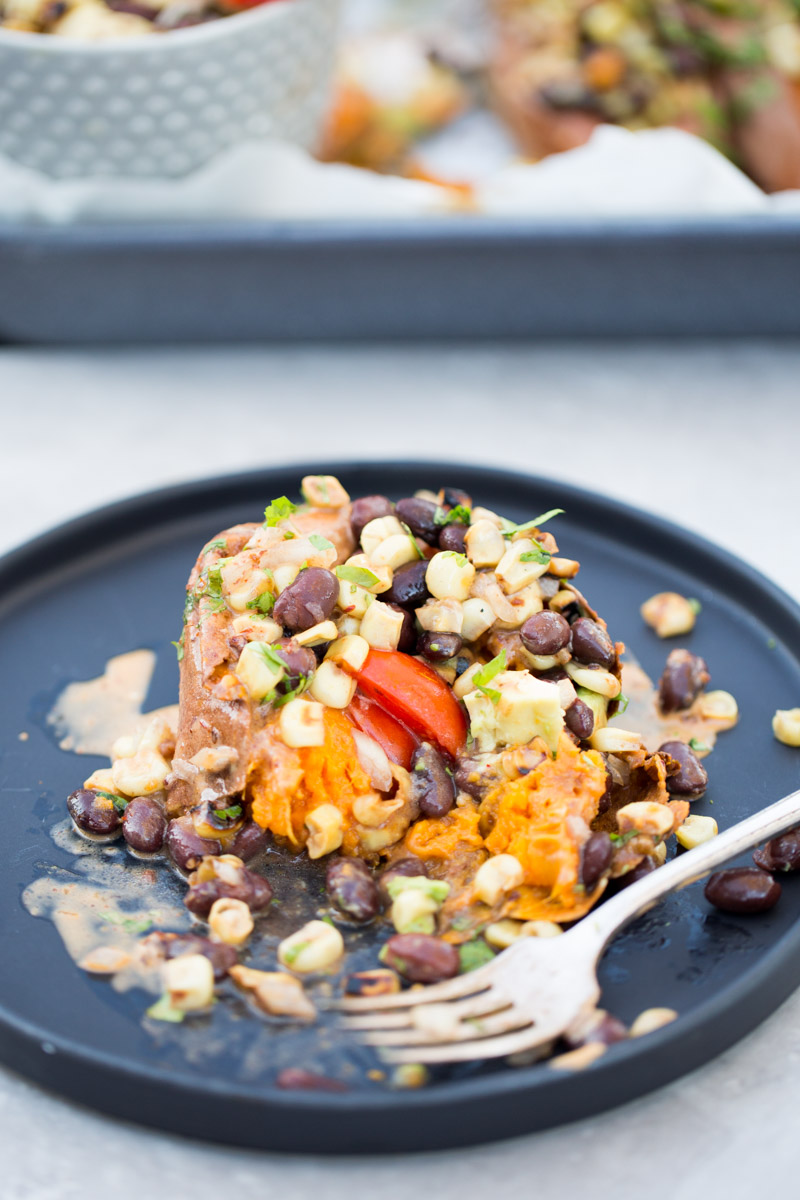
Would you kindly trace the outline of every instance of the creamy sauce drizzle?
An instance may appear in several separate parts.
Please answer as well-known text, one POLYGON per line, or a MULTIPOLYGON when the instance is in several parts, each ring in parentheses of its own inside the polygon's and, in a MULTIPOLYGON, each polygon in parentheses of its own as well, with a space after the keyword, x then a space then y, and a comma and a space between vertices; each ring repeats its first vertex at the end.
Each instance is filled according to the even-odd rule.
POLYGON ((111 756, 111 747, 118 737, 140 733, 154 715, 163 714, 174 729, 177 722, 177 704, 142 714, 142 708, 152 677, 156 660, 154 652, 148 649, 140 649, 110 658, 103 674, 94 679, 69 684, 60 695, 47 719, 48 724, 53 726, 61 749, 78 754, 111 756))
POLYGON ((715 719, 703 716, 697 711, 697 702, 685 711, 668 714, 661 713, 658 704, 658 690, 642 668, 634 661, 625 661, 622 667, 622 691, 628 699, 628 706, 625 712, 611 719, 610 724, 641 733, 647 751, 654 753, 664 742, 678 740, 686 743, 695 738, 701 748, 694 750, 698 757, 704 757, 714 747, 718 734, 732 728, 736 722, 728 719, 715 719))

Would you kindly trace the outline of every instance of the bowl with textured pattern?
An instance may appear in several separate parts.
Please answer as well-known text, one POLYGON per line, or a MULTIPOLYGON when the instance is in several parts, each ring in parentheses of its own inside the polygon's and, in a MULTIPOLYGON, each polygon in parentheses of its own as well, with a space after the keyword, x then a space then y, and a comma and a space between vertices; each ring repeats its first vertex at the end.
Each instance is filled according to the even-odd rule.
POLYGON ((311 149, 318 135, 333 66, 338 0, 273 0, 268 4, 197 26, 156 34, 96 42, 0 29, 0 155, 57 179, 112 177, 164 178, 185 176, 230 147, 248 141, 275 137, 311 149))

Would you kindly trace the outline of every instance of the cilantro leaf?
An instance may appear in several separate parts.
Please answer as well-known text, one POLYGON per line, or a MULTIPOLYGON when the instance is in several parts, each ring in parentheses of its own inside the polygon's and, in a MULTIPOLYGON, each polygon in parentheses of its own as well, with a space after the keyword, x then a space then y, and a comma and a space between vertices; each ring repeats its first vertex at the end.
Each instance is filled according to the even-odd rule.
POLYGON ((424 554, 420 551, 413 533, 409 526, 405 523, 401 522, 403 530, 407 535, 409 539, 418 561, 424 558, 424 554))
POLYGON ((618 707, 617 710, 617 716, 625 713, 629 704, 629 697, 620 691, 617 698, 618 707))
POLYGON ((346 564, 335 568, 334 574, 341 580, 366 588, 370 588, 379 582, 379 578, 375 573, 365 568, 346 564))
POLYGON ((285 963, 290 967, 294 964, 301 953, 309 947, 311 943, 306 940, 290 946, 283 950, 282 956, 285 963))
POLYGON ((696 753, 710 752, 711 747, 701 741, 697 737, 692 737, 688 744, 691 750, 696 753))
POLYGON ((246 608, 257 611, 260 615, 268 615, 272 612, 275 602, 275 597, 270 591, 265 591, 255 599, 248 602, 246 608))
POLYGON ((264 526, 268 528, 276 526, 280 521, 290 516, 297 510, 297 506, 285 496, 282 496, 272 500, 270 504, 266 507, 264 515, 264 526))
POLYGON ((624 834, 610 834, 609 836, 612 843, 615 847, 619 848, 625 845, 634 838, 640 835, 638 830, 631 830, 624 834))
POLYGON ((313 672, 306 675, 300 675, 298 683, 295 688, 289 690, 283 694, 274 696, 273 701, 275 707, 280 708, 289 703, 289 701, 302 694, 309 686, 313 677, 313 672))
POLYGON ((438 507, 434 517, 434 521, 437 526, 443 527, 453 523, 458 523, 469 524, 471 519, 471 510, 463 505, 455 505, 448 513, 438 507))
POLYGON ((203 555, 207 554, 216 549, 227 551, 228 547, 225 539, 216 539, 205 546, 203 550, 203 555))
POLYGON ((316 533, 309 534, 309 541, 314 548, 321 552, 331 549, 335 549, 333 543, 328 539, 321 535, 316 533))
POLYGON ((488 697, 495 705, 500 701, 500 692, 487 686, 498 674, 505 670, 507 660, 505 648, 499 654, 488 663, 481 667, 472 677, 472 681, 476 688, 488 697))
POLYGON ((117 811, 124 812, 130 800, 122 796, 99 789, 95 789, 96 794, 101 796, 111 801, 117 811))
POLYGON ((565 510, 558 508, 548 511, 533 519, 521 524, 516 524, 505 523, 502 532, 504 537, 510 537, 519 532, 526 532, 532 529, 539 528, 544 524, 555 517, 563 514, 565 510))
POLYGON ((177 660, 179 663, 183 660, 184 654, 184 633, 182 633, 180 639, 176 641, 172 639, 171 644, 176 647, 177 660))
POLYGON ((536 542, 534 542, 534 550, 523 552, 520 556, 520 562, 535 562, 539 564, 546 565, 551 561, 552 555, 536 542))
POLYGON ((237 804, 225 808, 213 810, 216 817, 221 820, 231 820, 240 816, 242 811, 242 806, 237 804))
POLYGON ((126 932, 135 933, 145 932, 153 927, 153 919, 147 915, 139 917, 131 916, 127 918, 124 914, 113 912, 105 912, 100 914, 101 919, 106 923, 120 927, 126 932))

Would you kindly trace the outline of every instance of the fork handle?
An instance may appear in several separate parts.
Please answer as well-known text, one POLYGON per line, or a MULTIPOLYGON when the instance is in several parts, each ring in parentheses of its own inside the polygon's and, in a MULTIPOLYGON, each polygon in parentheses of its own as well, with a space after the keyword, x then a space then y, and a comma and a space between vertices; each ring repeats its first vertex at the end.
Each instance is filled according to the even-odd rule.
POLYGON ((618 930, 648 909, 663 896, 702 878, 724 862, 761 843, 800 824, 800 789, 721 833, 703 845, 682 854, 617 894, 591 913, 577 928, 588 927, 598 940, 598 955, 618 930))

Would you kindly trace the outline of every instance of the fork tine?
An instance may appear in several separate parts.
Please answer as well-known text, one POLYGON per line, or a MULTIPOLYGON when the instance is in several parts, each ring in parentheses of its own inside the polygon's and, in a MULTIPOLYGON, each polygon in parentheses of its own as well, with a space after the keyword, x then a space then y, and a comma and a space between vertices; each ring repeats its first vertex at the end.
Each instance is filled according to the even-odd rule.
POLYGON ((370 1013, 395 1008, 404 1008, 446 1000, 459 998, 486 989, 491 984, 491 975, 482 975, 486 968, 480 969, 437 984, 428 985, 416 991, 409 991, 382 996, 343 997, 336 1006, 341 1011, 348 1013, 370 1013))
POLYGON ((539 1031, 533 1026, 520 1032, 482 1039, 452 1043, 445 1045, 424 1045, 400 1049, 386 1049, 381 1051, 381 1058, 389 1064, 420 1063, 440 1063, 478 1060, 503 1057, 540 1046, 558 1036, 552 1029, 539 1031))
POLYGON ((443 1030, 419 1028, 383 1031, 365 1034, 362 1040, 367 1044, 379 1047, 443 1044, 443 1036, 447 1039, 445 1044, 464 1042, 483 1036, 488 1037, 530 1027, 530 1019, 512 1008, 501 1013, 480 1018, 471 1018, 468 1024, 454 1024, 450 1032, 443 1035, 443 1030))
MULTIPOLYGON (((356 1033, 367 1030, 424 1028, 423 1020, 428 1014, 432 1018, 441 1011, 450 1023, 454 1023, 462 1019, 484 1015, 507 1006, 511 1003, 494 989, 490 989, 464 999, 421 1007, 410 1008, 403 1012, 370 1013, 362 1016, 346 1014, 342 1020, 342 1027, 347 1032, 356 1033)), ((425 1024, 430 1028, 430 1023, 426 1020, 425 1024)))
POLYGON ((349 1033, 357 1033, 364 1030, 412 1028, 413 1008, 402 1012, 369 1013, 362 1015, 345 1014, 341 1019, 340 1028, 349 1033))

